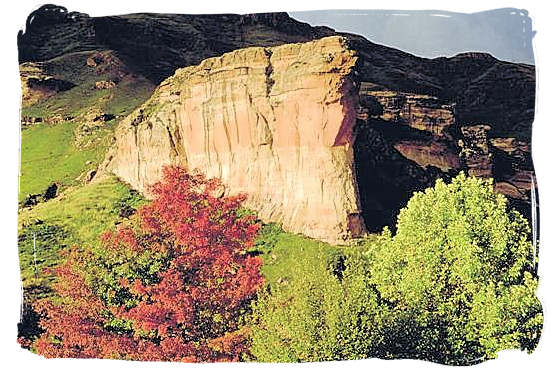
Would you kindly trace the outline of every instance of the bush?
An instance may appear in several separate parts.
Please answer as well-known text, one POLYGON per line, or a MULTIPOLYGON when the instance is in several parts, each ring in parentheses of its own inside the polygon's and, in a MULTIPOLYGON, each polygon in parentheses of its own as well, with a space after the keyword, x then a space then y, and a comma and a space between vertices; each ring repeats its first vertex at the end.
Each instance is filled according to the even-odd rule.
POLYGON ((275 223, 268 223, 263 225, 259 230, 254 242, 254 250, 260 253, 266 254, 273 250, 277 242, 279 237, 283 231, 281 226, 275 223))
POLYGON ((319 252, 315 258, 300 259, 291 269, 293 275, 287 279, 282 279, 263 290, 253 308, 254 312, 251 353, 256 361, 296 362, 351 359, 358 359, 372 356, 382 337, 383 321, 391 319, 387 308, 380 304, 376 291, 368 284, 368 267, 363 248, 327 256, 319 252))
POLYGON ((74 247, 66 254, 66 262, 56 269, 55 297, 40 300, 34 307, 42 316, 40 324, 44 332, 32 345, 33 349, 46 357, 90 357, 147 360, 197 361, 238 360, 247 350, 247 332, 243 325, 243 317, 249 310, 250 302, 263 281, 259 271, 261 260, 248 254, 259 226, 257 220, 251 216, 237 216, 244 196, 220 198, 214 196, 220 182, 206 179, 200 175, 191 175, 178 168, 169 167, 164 170, 163 181, 152 188, 155 200, 139 209, 139 216, 134 225, 121 226, 115 233, 107 232, 103 237, 103 248, 87 252, 74 247))
POLYGON ((537 283, 534 269, 534 258, 528 222, 516 211, 508 209, 506 197, 494 192, 490 181, 467 177, 462 173, 449 184, 438 181, 435 187, 414 195, 399 215, 396 234, 392 239, 387 229, 379 245, 372 253, 371 279, 383 298, 395 306, 400 321, 386 333, 401 342, 399 349, 392 352, 396 357, 415 357, 452 364, 467 364, 494 357, 499 350, 515 348, 534 349, 539 338, 542 322, 541 306, 535 295, 537 283), (407 331, 406 336, 398 336, 405 326, 407 331))

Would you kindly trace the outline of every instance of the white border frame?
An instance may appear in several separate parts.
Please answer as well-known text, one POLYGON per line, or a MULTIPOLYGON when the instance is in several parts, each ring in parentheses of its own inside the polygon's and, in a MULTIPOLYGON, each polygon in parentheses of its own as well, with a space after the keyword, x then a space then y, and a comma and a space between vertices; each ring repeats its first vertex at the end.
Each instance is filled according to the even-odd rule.
MULTIPOLYGON (((536 114, 533 129, 533 155, 539 188, 540 220, 540 235, 541 239, 539 268, 540 280, 538 295, 543 304, 545 315, 545 325, 542 338, 536 351, 531 355, 517 351, 500 352, 498 359, 479 364, 475 368, 515 368, 526 365, 532 368, 544 368, 550 363, 550 333, 548 303, 550 297, 550 234, 550 160, 545 160, 550 153, 550 107, 542 102, 550 98, 550 58, 547 45, 550 45, 550 19, 546 2, 533 0, 513 1, 464 1, 448 3, 432 0, 377 2, 354 0, 319 0, 262 2, 251 0, 240 0, 220 2, 149 1, 135 0, 131 2, 106 0, 44 0, 27 0, 3 5, 2 26, 2 82, 0 89, 2 97, 2 133, 0 143, 4 165, 0 193, 2 197, 0 219, 3 239, 1 264, 2 288, 0 348, 5 368, 14 365, 36 365, 41 368, 70 368, 76 365, 82 368, 92 368, 100 365, 106 368, 147 368, 208 365, 219 367, 279 369, 283 364, 238 363, 232 364, 203 364, 149 363, 105 360, 45 359, 20 348, 15 341, 16 337, 21 292, 17 247, 17 200, 19 165, 20 130, 19 123, 20 87, 18 72, 16 37, 17 31, 23 28, 28 14, 43 4, 50 2, 67 7, 71 11, 77 11, 96 16, 141 12, 190 13, 241 13, 338 9, 443 10, 468 13, 506 7, 514 7, 528 10, 533 22, 533 28, 537 33, 534 39, 534 47, 537 76, 537 95, 536 114)), ((386 361, 375 359, 369 360, 302 364, 284 364, 288 366, 319 369, 337 366, 346 369, 356 369, 366 366, 377 368, 436 368, 442 365, 422 361, 408 360, 386 361)))

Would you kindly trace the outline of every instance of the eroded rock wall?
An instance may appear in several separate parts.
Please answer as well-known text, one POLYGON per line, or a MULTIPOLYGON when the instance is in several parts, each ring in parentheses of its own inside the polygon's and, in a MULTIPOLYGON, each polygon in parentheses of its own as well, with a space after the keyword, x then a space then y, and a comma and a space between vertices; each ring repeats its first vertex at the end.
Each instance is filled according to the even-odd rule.
POLYGON ((433 96, 382 90, 370 90, 366 89, 363 93, 376 99, 381 104, 383 109, 380 118, 386 120, 398 123, 406 124, 412 128, 429 132, 439 136, 443 135, 446 130, 455 123, 454 109, 453 105, 441 103, 438 98, 433 96))
POLYGON ((492 128, 488 125, 474 125, 461 127, 461 130, 463 138, 458 141, 458 145, 461 149, 460 154, 469 175, 484 178, 490 178, 493 174, 493 161, 492 154, 489 147, 489 142, 487 136, 487 132, 492 128))
POLYGON ((281 222, 286 230, 335 243, 364 234, 354 170, 353 145, 353 130, 356 120, 355 108, 357 96, 352 74, 357 58, 355 52, 347 48, 345 38, 329 37, 302 44, 291 44, 270 48, 256 47, 238 50, 217 57, 204 60, 200 65, 181 69, 159 86, 149 101, 123 121, 116 132, 116 143, 106 159, 102 170, 111 171, 140 191, 147 193, 147 186, 160 179, 162 167, 167 164, 177 164, 221 179, 226 186, 225 194, 248 193, 247 206, 256 210, 263 220, 281 222))
POLYGON ((370 119, 374 118, 381 123, 385 122, 389 131, 385 136, 392 142, 394 148, 407 158, 424 168, 431 166, 438 168, 446 172, 460 168, 460 159, 456 149, 453 133, 456 129, 456 122, 453 104, 443 103, 437 97, 433 96, 387 90, 375 84, 369 83, 361 83, 359 112, 358 117, 365 119, 370 119), (360 116, 363 111, 368 114, 364 117, 360 116))

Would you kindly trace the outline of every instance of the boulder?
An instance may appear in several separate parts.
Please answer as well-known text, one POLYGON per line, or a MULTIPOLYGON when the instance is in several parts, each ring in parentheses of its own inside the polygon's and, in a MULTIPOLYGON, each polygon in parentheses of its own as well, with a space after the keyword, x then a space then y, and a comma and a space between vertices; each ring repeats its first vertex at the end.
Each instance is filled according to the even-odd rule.
POLYGON ((106 81, 107 80, 101 80, 103 81, 99 81, 95 82, 95 89, 100 89, 98 90, 107 89, 115 88, 116 84, 114 81, 110 80, 106 81))
POLYGON ((44 201, 47 201, 51 199, 56 197, 58 192, 58 185, 55 183, 50 184, 44 192, 42 197, 44 201))

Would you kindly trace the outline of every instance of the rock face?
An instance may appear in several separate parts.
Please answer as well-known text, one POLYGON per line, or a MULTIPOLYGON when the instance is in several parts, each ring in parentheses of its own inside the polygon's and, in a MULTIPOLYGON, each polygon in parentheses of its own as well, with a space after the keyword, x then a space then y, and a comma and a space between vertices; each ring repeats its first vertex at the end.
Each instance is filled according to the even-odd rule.
POLYGON ((394 125, 392 132, 388 134, 388 138, 393 138, 393 147, 405 157, 415 162, 424 168, 431 166, 436 167, 444 171, 460 168, 460 160, 457 152, 453 149, 454 143, 453 132, 456 128, 454 104, 446 104, 436 97, 432 96, 387 90, 380 86, 370 83, 361 83, 360 96, 360 108, 366 109, 363 105, 375 102, 380 106, 374 115, 372 111, 363 119, 370 119, 374 118, 389 125, 394 125))
POLYGON ((20 66, 20 75, 22 90, 22 106, 28 106, 55 94, 59 92, 68 90, 76 86, 70 82, 54 78, 43 71, 39 63, 25 63, 20 66))
POLYGON ((438 136, 442 136, 449 127, 455 124, 454 106, 441 103, 437 98, 427 95, 419 95, 411 93, 403 93, 394 91, 380 90, 371 90, 367 87, 362 86, 362 93, 377 100, 382 105, 382 112, 378 116, 379 118, 400 124, 404 124, 414 129, 430 132, 438 136))
POLYGON ((487 136, 487 132, 492 128, 488 125, 476 125, 472 126, 465 126, 461 128, 463 139, 459 140, 458 144, 461 149, 460 155, 464 162, 465 167, 468 168, 468 174, 473 176, 485 178, 489 178, 493 175, 492 160, 492 155, 489 149, 489 142, 487 136))
POLYGON ((180 164, 191 170, 197 169, 209 176, 221 178, 226 187, 226 194, 248 193, 247 206, 257 210, 261 219, 282 223, 287 230, 330 242, 340 242, 363 234, 365 230, 362 221, 355 178, 353 150, 356 97, 355 85, 351 75, 357 59, 355 52, 348 49, 343 37, 329 37, 316 41, 269 48, 247 48, 204 60, 200 65, 181 69, 161 84, 148 102, 121 124, 116 132, 117 142, 105 165, 105 169, 113 172, 139 190, 147 192, 147 186, 160 179, 162 165, 180 164))

